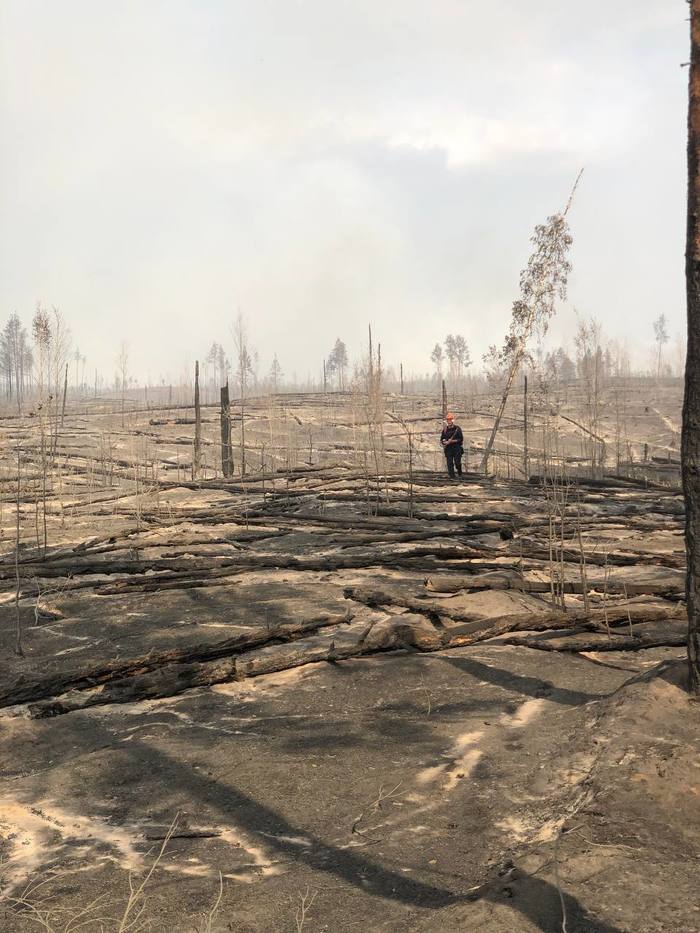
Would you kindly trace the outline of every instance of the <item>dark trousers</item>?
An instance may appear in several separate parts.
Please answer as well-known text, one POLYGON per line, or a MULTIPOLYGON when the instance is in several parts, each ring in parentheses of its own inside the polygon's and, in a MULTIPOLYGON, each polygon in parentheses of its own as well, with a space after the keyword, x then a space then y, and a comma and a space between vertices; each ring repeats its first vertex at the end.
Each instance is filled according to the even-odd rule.
POLYGON ((448 472, 450 477, 455 477, 455 472, 460 475, 462 474, 462 448, 458 445, 448 445, 445 449, 445 453, 448 472))

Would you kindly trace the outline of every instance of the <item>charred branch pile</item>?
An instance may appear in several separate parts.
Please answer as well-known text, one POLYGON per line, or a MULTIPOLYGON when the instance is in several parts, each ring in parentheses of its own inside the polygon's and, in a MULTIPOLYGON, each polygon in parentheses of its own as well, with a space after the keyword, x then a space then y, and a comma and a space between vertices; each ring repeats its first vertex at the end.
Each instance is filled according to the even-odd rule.
MULTIPOLYGON (((407 509, 407 478, 398 472, 369 477, 362 469, 315 467, 214 480, 156 481, 157 494, 168 502, 134 508, 133 498, 116 486, 98 506, 122 522, 113 533, 48 547, 39 541, 0 557, 0 587, 16 596, 18 614, 34 614, 24 633, 33 647, 25 660, 9 664, 0 684, 0 708, 19 707, 40 718, 94 705, 150 699, 310 663, 332 663, 386 651, 444 651, 490 639, 536 649, 575 652, 627 650, 684 643, 684 563, 682 541, 682 503, 675 491, 602 480, 568 487, 554 498, 547 484, 500 482, 469 474, 461 484, 446 486, 442 476, 416 469, 412 475, 410 515, 407 509), (124 645, 118 638, 125 602, 137 597, 179 607, 201 599, 225 601, 215 626, 230 625, 226 605, 242 613, 243 624, 228 637, 199 640, 197 627, 173 647, 168 623, 157 628, 146 611, 142 624, 124 645), (280 582, 283 595, 311 594, 308 612, 279 599, 272 624, 245 591, 253 581, 263 589, 280 582), (90 651, 71 644, 71 629, 98 597, 101 613, 90 651), (314 611, 315 594, 330 594, 336 608, 314 611), (41 662, 51 643, 51 670, 41 662)), ((86 503, 77 497, 72 513, 79 518, 86 503)), ((7 598, 1 612, 12 620, 7 598)))

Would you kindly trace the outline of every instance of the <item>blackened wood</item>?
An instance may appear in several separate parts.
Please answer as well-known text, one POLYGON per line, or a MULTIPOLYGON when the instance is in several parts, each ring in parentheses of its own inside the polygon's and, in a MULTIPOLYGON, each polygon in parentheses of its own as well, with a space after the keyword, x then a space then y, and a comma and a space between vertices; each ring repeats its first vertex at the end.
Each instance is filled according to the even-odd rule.
POLYGON ((686 262, 687 328, 687 351, 682 432, 682 475, 686 512, 687 591, 688 627, 688 657, 691 692, 700 693, 700 224, 699 220, 700 206, 700 0, 692 0, 690 7, 691 57, 689 73, 688 136, 687 154, 688 184, 686 262))
POLYGON ((224 477, 230 477, 233 473, 233 460, 231 440, 231 429, 230 410, 229 387, 227 382, 220 390, 220 423, 221 445, 221 454, 222 472, 224 477))
POLYGON ((201 414, 200 399, 199 376, 199 364, 196 360, 195 365, 194 400, 195 416, 195 426, 194 449, 192 472, 192 479, 195 480, 199 475, 201 468, 201 414))

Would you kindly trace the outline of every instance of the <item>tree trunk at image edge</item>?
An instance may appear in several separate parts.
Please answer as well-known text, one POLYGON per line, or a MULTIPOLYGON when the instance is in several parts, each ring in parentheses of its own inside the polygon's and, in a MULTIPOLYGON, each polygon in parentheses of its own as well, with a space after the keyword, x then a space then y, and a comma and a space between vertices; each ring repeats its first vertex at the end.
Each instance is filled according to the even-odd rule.
POLYGON ((682 436, 682 473, 686 512, 687 587, 688 629, 688 654, 691 692, 700 693, 700 221, 700 0, 691 0, 691 59, 689 81, 688 135, 688 201, 686 255, 687 325, 688 334, 682 436))

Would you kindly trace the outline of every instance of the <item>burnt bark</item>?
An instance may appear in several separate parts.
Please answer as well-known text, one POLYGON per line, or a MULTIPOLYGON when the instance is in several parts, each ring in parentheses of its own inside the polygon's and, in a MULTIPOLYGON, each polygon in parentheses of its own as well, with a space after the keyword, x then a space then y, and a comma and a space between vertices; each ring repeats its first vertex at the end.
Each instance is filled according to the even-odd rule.
POLYGON ((62 406, 61 415, 61 427, 64 426, 66 406, 67 393, 68 377, 68 364, 66 364, 65 369, 63 392, 62 406))
POLYGON ((199 374, 199 362, 195 361, 195 368, 194 397, 195 419, 195 425, 194 448, 192 472, 192 479, 196 480, 199 475, 201 467, 201 414, 200 397, 199 374))
MULTIPOLYGON (((444 599, 434 599, 360 586, 349 586, 344 589, 345 598, 375 608, 391 607, 402 608, 425 615, 440 622, 448 620, 461 624, 449 625, 450 638, 501 625, 504 631, 513 629, 536 630, 554 628, 566 628, 573 625, 597 631, 607 631, 607 625, 619 623, 633 625, 648 622, 666 621, 684 616, 684 609, 677 605, 665 604, 661 601, 654 604, 627 601, 605 607, 586 610, 581 609, 525 611, 484 618, 471 611, 446 605, 444 599)), ((492 634, 501 634, 497 629, 492 634)))
POLYGON ((632 651, 662 647, 678 647, 684 644, 686 635, 682 632, 669 631, 665 633, 642 633, 632 636, 614 632, 609 636, 603 633, 591 634, 574 634, 561 637, 547 638, 529 635, 508 635, 501 640, 502 644, 516 645, 543 650, 573 653, 612 651, 632 651))
MULTIPOLYGON (((231 678, 235 672, 235 657, 253 648, 289 642, 324 628, 348 624, 352 619, 352 613, 324 613, 316 617, 298 621, 285 622, 264 631, 238 634, 222 641, 151 652, 147 655, 123 660, 117 659, 92 668, 62 671, 30 679, 19 677, 15 683, 0 691, 0 708, 57 697, 63 693, 90 690, 101 686, 101 702, 128 702, 149 697, 174 695, 192 687, 222 682, 231 678)), ((94 701, 82 700, 80 706, 93 705, 94 701)))
POLYGON ((220 423, 222 475, 227 478, 233 475, 233 462, 231 440, 231 431, 230 408, 229 390, 228 381, 220 390, 220 423))
POLYGON ((688 654, 690 689, 692 693, 700 694, 700 225, 699 221, 700 205, 700 0, 692 0, 690 7, 691 56, 689 80, 688 135, 687 159, 688 183, 686 262, 687 328, 687 350, 682 435, 682 474, 686 511, 687 595, 688 621, 688 654))

